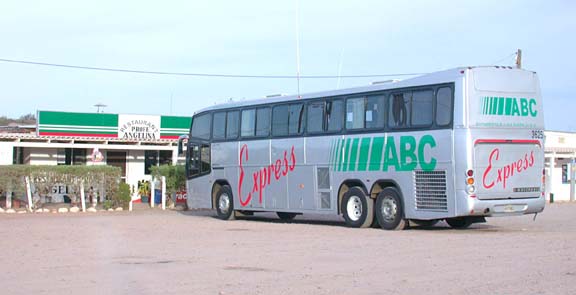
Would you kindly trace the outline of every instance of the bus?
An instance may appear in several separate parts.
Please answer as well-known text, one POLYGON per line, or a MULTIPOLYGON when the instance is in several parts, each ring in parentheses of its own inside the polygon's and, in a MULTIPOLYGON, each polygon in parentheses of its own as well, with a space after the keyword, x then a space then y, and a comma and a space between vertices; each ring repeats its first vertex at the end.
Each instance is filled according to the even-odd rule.
POLYGON ((258 212, 276 212, 280 219, 289 220, 300 214, 326 214, 341 215, 348 227, 378 227, 390 230, 405 229, 410 223, 427 227, 444 220, 453 228, 466 228, 474 223, 485 222, 487 217, 534 214, 544 211, 544 127, 542 102, 537 73, 511 67, 485 66, 457 68, 428 74, 400 81, 374 83, 369 86, 292 96, 286 96, 228 103, 206 108, 194 114, 189 135, 180 136, 179 147, 186 141, 187 200, 189 208, 213 208, 220 219, 228 220, 258 212))

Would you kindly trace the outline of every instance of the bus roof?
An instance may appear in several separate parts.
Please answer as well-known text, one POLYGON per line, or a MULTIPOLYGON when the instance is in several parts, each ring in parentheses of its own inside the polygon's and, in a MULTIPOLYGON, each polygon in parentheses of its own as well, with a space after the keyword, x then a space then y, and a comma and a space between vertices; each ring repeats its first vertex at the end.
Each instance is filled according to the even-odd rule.
POLYGON ((255 106, 263 104, 286 102, 323 97, 328 97, 343 96, 358 93, 362 93, 409 87, 420 86, 432 84, 447 83, 453 82, 462 77, 462 71, 471 70, 478 68, 500 70, 523 71, 525 72, 529 70, 518 69, 510 67, 498 66, 478 66, 474 67, 460 67, 436 72, 430 73, 399 81, 391 81, 387 83, 376 83, 371 85, 335 90, 316 92, 297 95, 276 96, 267 98, 252 99, 219 104, 198 110, 195 114, 207 111, 214 110, 234 108, 246 106, 255 106))

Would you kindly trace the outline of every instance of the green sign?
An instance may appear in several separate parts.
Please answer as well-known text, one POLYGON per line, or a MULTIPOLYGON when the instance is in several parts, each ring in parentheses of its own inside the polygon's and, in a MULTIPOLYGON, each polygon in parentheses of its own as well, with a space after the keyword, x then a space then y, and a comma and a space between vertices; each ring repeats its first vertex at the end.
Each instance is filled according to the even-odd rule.
POLYGON ((37 131, 38 135, 43 136, 89 137, 131 139, 138 140, 176 139, 181 135, 189 132, 192 117, 166 116, 132 115, 96 113, 79 113, 44 111, 38 111, 37 131))

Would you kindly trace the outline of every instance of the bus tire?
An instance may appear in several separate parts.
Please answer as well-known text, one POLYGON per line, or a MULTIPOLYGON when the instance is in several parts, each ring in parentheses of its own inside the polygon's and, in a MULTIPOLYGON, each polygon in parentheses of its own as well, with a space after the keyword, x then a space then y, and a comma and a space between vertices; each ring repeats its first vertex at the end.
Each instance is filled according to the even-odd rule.
POLYGON ((462 217, 458 217, 456 218, 452 218, 446 219, 446 221, 451 228, 456 229, 465 229, 469 227, 472 223, 470 219, 462 217))
POLYGON ((397 189, 393 187, 387 187, 378 194, 377 197, 375 207, 375 214, 379 224, 382 229, 391 230, 402 230, 407 228, 408 224, 407 220, 404 217, 404 210, 401 195, 397 189))
POLYGON ((352 187, 344 194, 341 205, 341 210, 347 226, 351 227, 362 228, 370 227, 373 221, 373 209, 374 203, 373 199, 369 198, 361 188, 357 187, 352 187))
POLYGON ((218 218, 224 220, 231 220, 235 218, 234 210, 233 197, 231 188, 227 185, 222 185, 218 190, 216 196, 216 210, 218 218))
POLYGON ((297 213, 281 212, 276 212, 276 213, 281 220, 287 221, 292 220, 298 215, 297 213))

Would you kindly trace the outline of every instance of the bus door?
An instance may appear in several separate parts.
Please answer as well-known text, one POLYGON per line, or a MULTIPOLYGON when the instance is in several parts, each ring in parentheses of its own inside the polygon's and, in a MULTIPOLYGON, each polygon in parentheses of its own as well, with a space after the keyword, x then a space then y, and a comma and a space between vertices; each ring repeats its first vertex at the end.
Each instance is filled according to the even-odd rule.
POLYGON ((187 178, 191 181, 188 190, 189 195, 188 198, 190 208, 211 208, 212 206, 210 197, 212 186, 212 180, 210 176, 211 168, 211 157, 210 144, 208 141, 191 138, 188 142, 187 157, 187 178))

